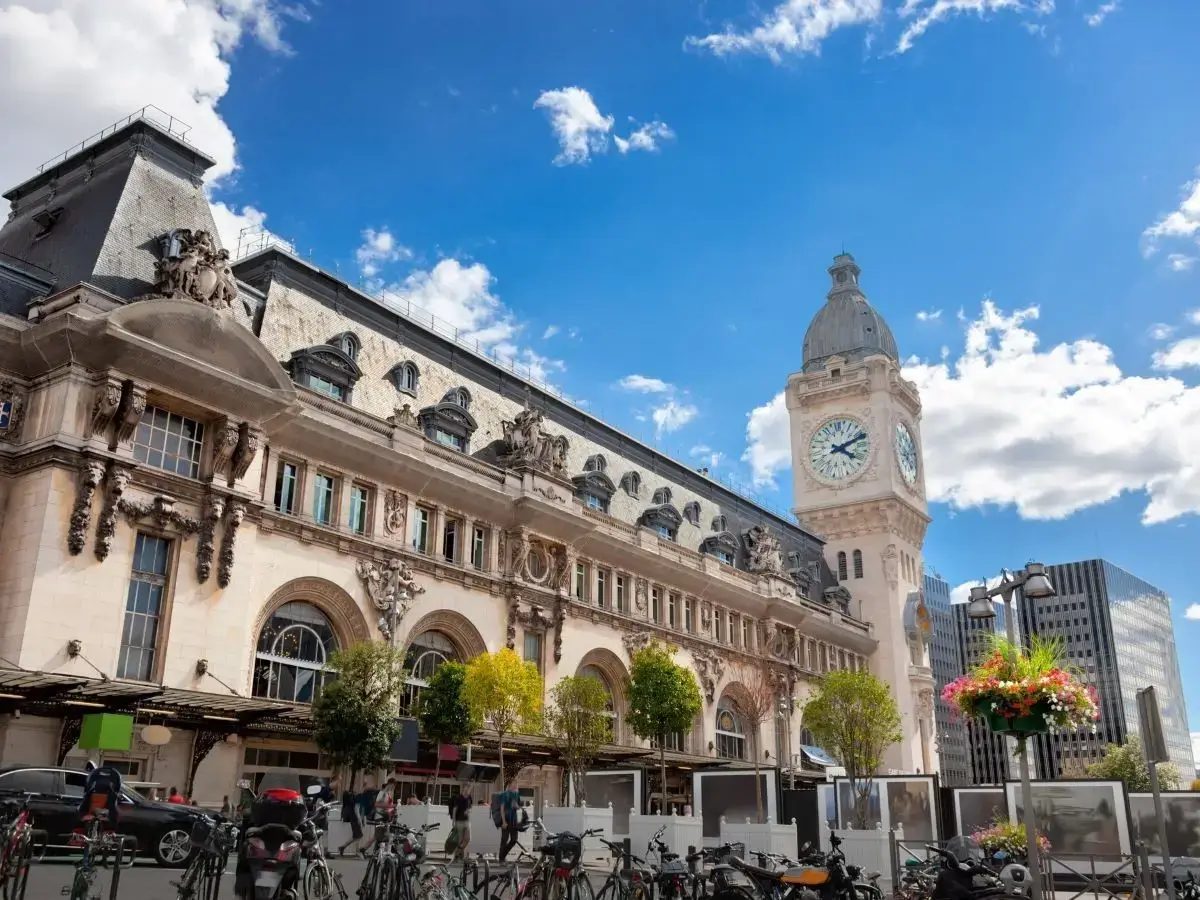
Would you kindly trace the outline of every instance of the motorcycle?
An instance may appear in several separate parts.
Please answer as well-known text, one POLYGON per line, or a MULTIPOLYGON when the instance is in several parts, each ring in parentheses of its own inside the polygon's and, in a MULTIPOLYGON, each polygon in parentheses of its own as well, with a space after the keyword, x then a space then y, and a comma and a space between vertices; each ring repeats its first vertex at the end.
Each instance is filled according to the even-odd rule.
POLYGON ((650 839, 647 850, 647 858, 652 852, 658 856, 659 862, 654 878, 657 884, 659 897, 663 900, 679 900, 684 897, 687 885, 691 878, 691 872, 678 853, 672 851, 661 839, 666 830, 664 825, 650 839))
POLYGON ((276 789, 265 791, 256 798, 249 809, 243 832, 244 838, 239 849, 235 879, 235 895, 241 900, 298 900, 304 834, 313 828, 313 823, 335 803, 322 804, 314 801, 311 811, 299 793, 292 790, 276 789))
POLYGON ((978 842, 961 836, 950 841, 945 849, 931 845, 926 848, 941 857, 942 865, 934 885, 931 900, 1027 900, 1030 878, 1027 867, 1016 863, 1007 863, 999 874, 983 864, 983 854, 978 842))

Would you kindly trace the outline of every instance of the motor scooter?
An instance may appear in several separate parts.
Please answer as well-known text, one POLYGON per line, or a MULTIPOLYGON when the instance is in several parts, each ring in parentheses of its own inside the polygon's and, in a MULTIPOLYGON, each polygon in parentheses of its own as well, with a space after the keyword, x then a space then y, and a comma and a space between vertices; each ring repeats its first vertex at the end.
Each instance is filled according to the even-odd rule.
POLYGON ((235 895, 241 900, 298 900, 300 882, 304 825, 318 817, 334 804, 318 804, 314 798, 321 790, 321 785, 312 785, 308 790, 312 804, 311 816, 308 806, 297 791, 280 789, 265 791, 255 799, 249 810, 243 840, 239 849, 235 879, 235 895))

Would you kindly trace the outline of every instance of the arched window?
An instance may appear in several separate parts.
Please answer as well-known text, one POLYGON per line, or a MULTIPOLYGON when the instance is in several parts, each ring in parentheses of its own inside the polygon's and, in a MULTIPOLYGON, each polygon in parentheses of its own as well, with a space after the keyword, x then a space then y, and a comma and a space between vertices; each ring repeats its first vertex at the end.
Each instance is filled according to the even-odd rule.
POLYGON ((736 714, 727 706, 723 704, 717 708, 716 719, 716 739, 717 757, 724 759, 746 759, 746 738, 740 721, 736 714))
POLYGON ((839 551, 837 555, 837 577, 839 581, 847 580, 847 554, 843 551, 839 551))
POLYGON ((854 549, 852 555, 854 579, 859 579, 863 578, 863 559, 861 549, 854 549))
POLYGON ((356 361, 362 344, 355 334, 350 332, 346 332, 336 336, 329 342, 348 356, 351 360, 356 361))
POLYGON ((605 457, 601 454, 594 454, 585 461, 584 468, 584 472, 597 472, 602 473, 606 472, 607 464, 605 457))
POLYGON ((414 638, 411 642, 406 653, 404 666, 407 673, 404 703, 405 710, 410 712, 414 709, 421 690, 428 685, 429 680, 440 666, 446 661, 458 661, 458 653, 452 642, 445 635, 435 631, 428 631, 414 638))
POLYGON ((714 532, 725 532, 727 529, 727 521, 726 516, 719 514, 713 517, 711 525, 711 530, 714 532))
POLYGON ((609 722, 607 739, 609 743, 615 743, 619 732, 616 708, 612 693, 612 686, 601 670, 595 666, 587 666, 579 671, 579 676, 593 678, 600 682, 603 686, 608 698, 603 715, 607 718, 609 722))
POLYGON ((806 727, 802 727, 800 733, 800 744, 803 746, 818 746, 815 737, 810 729, 806 727))
POLYGON ((652 500, 655 505, 664 505, 672 502, 672 490, 668 487, 661 487, 655 491, 652 500))
POLYGON ((620 485, 630 497, 639 498, 641 487, 641 477, 639 473, 635 471, 631 471, 623 474, 620 485))
POLYGON ((311 703, 330 674, 326 669, 329 655, 338 648, 330 620, 314 606, 301 602, 290 602, 279 608, 266 623, 258 639, 252 692, 254 696, 290 702, 311 703))
POLYGON ((415 396, 419 387, 420 373, 417 365, 409 360, 398 364, 391 369, 388 376, 397 390, 404 393, 415 396))
POLYGON ((683 516, 688 522, 694 525, 698 525, 701 517, 701 507, 698 501, 690 501, 683 507, 683 516))
POLYGON ((471 403, 471 396, 465 387, 459 387, 451 390, 444 395, 443 402, 454 404, 465 410, 469 410, 471 403))

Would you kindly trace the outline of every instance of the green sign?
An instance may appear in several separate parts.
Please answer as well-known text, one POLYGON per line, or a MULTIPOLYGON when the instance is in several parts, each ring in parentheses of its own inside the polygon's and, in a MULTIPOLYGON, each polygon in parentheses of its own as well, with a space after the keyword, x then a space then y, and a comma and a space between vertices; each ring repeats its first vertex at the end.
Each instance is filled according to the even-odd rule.
POLYGON ((125 751, 130 749, 132 745, 134 718, 128 715, 101 713, 83 715, 78 746, 85 750, 102 750, 125 751))

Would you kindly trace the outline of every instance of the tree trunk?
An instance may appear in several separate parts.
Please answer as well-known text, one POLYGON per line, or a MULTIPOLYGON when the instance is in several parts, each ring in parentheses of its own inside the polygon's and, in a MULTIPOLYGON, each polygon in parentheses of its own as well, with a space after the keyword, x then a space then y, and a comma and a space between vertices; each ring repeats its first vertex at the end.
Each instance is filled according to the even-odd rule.
POLYGON ((667 785, 665 755, 665 734, 660 737, 660 775, 661 779, 660 792, 660 800, 659 815, 667 815, 667 785))
POLYGON ((441 752, 441 742, 437 742, 437 759, 435 765, 435 771, 431 793, 425 802, 431 803, 433 798, 437 796, 437 788, 440 774, 441 752))
POLYGON ((760 767, 757 754, 756 752, 754 763, 754 771, 756 802, 758 820, 759 824, 765 822, 763 804, 763 787, 760 775, 760 767))
POLYGON ((575 791, 575 806, 581 808, 586 806, 585 772, 576 765, 572 767, 571 776, 575 791))
POLYGON ((505 776, 504 739, 504 732, 497 731, 499 750, 499 791, 505 790, 507 784, 505 776))

